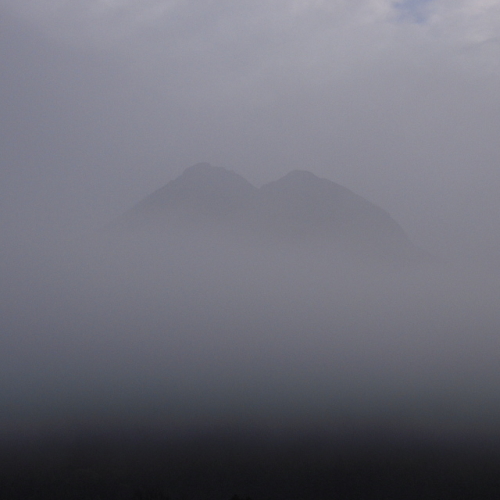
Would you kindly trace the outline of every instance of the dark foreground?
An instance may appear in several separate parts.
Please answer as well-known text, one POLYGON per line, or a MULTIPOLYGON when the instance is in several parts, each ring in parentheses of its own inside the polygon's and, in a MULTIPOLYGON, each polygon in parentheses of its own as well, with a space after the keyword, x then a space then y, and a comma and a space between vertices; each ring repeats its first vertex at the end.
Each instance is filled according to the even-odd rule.
POLYGON ((295 499, 454 499, 500 499, 500 449, 495 442, 475 442, 456 439, 442 440, 405 435, 389 438, 381 433, 358 433, 357 437, 336 438, 308 435, 295 436, 264 432, 247 434, 221 432, 179 435, 175 438, 160 438, 156 435, 129 432, 122 436, 98 435, 54 440, 48 438, 5 444, 1 447, 1 500, 76 499, 117 499, 186 500, 195 499, 234 500, 295 499))

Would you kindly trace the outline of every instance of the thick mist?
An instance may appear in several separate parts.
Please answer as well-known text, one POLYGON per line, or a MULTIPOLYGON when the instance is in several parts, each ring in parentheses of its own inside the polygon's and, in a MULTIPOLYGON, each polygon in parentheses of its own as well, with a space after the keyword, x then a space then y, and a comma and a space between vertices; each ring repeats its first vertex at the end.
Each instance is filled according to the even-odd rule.
POLYGON ((2 250, 1 373, 2 439, 146 429, 165 435, 192 434, 219 429, 297 434, 317 432, 338 436, 348 433, 379 431, 424 436, 491 438, 498 433, 499 402, 498 335, 500 320, 497 303, 500 282, 488 265, 438 260, 401 266, 337 254, 320 242, 299 246, 253 245, 208 232, 178 235, 175 239, 145 231, 117 234, 106 230, 40 242, 33 238, 28 245, 12 237, 2 250))
POLYGON ((498 445, 498 370, 500 203, 499 148, 500 12, 498 2, 477 0, 407 0, 204 2, 177 0, 38 0, 34 2, 0 0, 0 393, 0 497, 12 500, 74 498, 204 500, 230 499, 232 494, 259 500, 383 498, 499 498, 500 453, 487 454, 498 445), (236 170, 227 188, 203 198, 206 181, 173 185, 186 167, 202 161, 236 170), (136 221, 160 208, 160 217, 132 230, 119 232, 114 224, 151 193, 136 221), (167 204, 173 221, 184 209, 198 229, 166 226, 161 213, 167 204), (96 474, 129 484, 129 489, 92 489, 96 474), (142 491, 149 479, 160 487, 178 484, 162 495, 142 491), (202 479, 198 495, 190 494, 187 485, 202 479), (87 492, 66 485, 88 483, 87 492), (355 208, 352 219, 343 216, 346 207, 355 208), (396 495, 394 480, 405 487, 396 495))

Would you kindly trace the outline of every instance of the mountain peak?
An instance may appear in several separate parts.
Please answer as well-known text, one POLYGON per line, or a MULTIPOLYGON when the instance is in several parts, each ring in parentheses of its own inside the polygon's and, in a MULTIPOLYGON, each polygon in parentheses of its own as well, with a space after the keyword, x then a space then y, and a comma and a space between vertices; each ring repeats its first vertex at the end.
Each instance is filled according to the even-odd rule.
POLYGON ((256 189, 244 178, 235 172, 222 167, 214 166, 207 162, 201 162, 185 169, 183 173, 176 179, 167 185, 181 185, 187 187, 193 187, 198 186, 204 190, 217 189, 215 188, 228 189, 234 188, 241 189, 256 189))
POLYGON ((328 191, 328 195, 332 195, 332 189, 336 189, 338 192, 342 191, 345 193, 350 192, 353 196, 357 196, 346 188, 330 180, 319 177, 309 171, 301 170, 293 170, 284 176, 261 187, 265 190, 274 191, 288 191, 290 194, 298 192, 305 194, 306 192, 318 194, 320 190, 321 192, 328 191))
POLYGON ((293 170, 279 180, 286 181, 284 180, 296 182, 294 181, 301 182, 321 181, 324 179, 321 179, 314 174, 308 171, 304 170, 293 170))
POLYGON ((332 248, 342 246, 358 253, 386 255, 401 255, 414 253, 415 248, 407 238, 403 230, 387 212, 346 188, 332 181, 320 178, 308 171, 296 170, 273 182, 266 184, 259 189, 235 172, 203 162, 189 167, 177 178, 145 199, 124 217, 133 221, 134 227, 145 227, 152 225, 166 229, 171 234, 176 229, 193 233, 202 230, 214 234, 223 234, 230 238, 249 237, 248 241, 268 243, 273 242, 284 245, 325 244, 332 248))

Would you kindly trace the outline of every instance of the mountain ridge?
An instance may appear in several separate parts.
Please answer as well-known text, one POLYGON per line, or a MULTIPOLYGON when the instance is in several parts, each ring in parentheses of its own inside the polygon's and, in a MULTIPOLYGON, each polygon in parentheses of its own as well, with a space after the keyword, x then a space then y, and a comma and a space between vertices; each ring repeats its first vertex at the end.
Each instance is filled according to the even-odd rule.
POLYGON ((287 245, 322 242, 353 252, 390 257, 415 256, 422 251, 411 242, 402 228, 386 211, 348 189, 330 180, 320 178, 306 170, 295 170, 276 180, 257 188, 240 175, 230 170, 205 163, 198 163, 184 170, 182 174, 145 198, 121 217, 118 225, 123 228, 140 230, 153 228, 157 231, 165 231, 172 236, 180 231, 202 231, 229 239, 245 237, 252 241, 272 242, 287 245))

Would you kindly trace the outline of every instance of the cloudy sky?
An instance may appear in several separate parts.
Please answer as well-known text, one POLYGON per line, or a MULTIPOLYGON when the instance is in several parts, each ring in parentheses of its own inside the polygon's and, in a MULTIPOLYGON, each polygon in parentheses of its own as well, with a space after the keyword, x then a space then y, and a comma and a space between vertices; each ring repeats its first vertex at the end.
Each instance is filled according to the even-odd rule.
POLYGON ((257 186, 275 179, 294 169, 306 169, 348 187, 388 210, 417 243, 433 251, 447 252, 462 248, 495 254, 500 232, 500 92, 500 3, 495 0, 261 0, 246 1, 214 0, 39 0, 35 1, 0 0, 1 128, 0 161, 1 227, 47 231, 96 227, 113 218, 196 162, 205 161, 237 171, 257 186))

